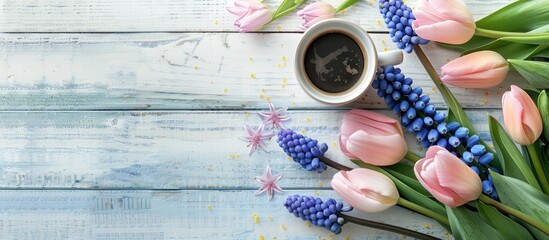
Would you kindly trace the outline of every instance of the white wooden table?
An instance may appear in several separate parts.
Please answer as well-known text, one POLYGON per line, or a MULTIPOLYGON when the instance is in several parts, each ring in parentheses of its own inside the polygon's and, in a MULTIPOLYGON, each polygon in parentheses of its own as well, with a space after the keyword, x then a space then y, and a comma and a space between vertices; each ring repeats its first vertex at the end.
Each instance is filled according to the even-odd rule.
MULTIPOLYGON (((268 109, 268 101, 278 107, 289 106, 292 120, 286 125, 329 144, 329 156, 345 164, 352 165, 341 153, 336 143, 341 114, 350 107, 374 109, 391 114, 372 90, 363 99, 344 108, 334 108, 315 102, 302 92, 293 75, 293 53, 302 32, 301 21, 294 13, 274 22, 259 33, 240 34, 233 25, 234 17, 223 8, 232 4, 232 0, 0 0, 0 239, 263 239, 401 239, 401 236, 349 224, 344 226, 342 235, 335 236, 325 229, 309 226, 286 211, 282 204, 286 197, 293 194, 308 194, 324 198, 337 197, 329 187, 333 169, 320 174, 306 172, 286 157, 272 139, 269 145, 271 153, 257 151, 248 157, 246 143, 238 139, 244 124, 258 125, 260 119, 255 112, 268 109), (284 173, 279 185, 286 190, 269 201, 265 195, 253 196, 259 185, 252 178, 262 174, 268 163, 275 173, 284 173)), ((487 111, 501 118, 500 98, 511 82, 524 85, 514 73, 500 87, 484 90, 451 89, 462 104, 484 138, 488 137, 486 119, 487 111)), ((362 2, 346 10, 342 17, 357 22, 370 32, 379 50, 397 49, 390 40, 377 8, 376 0, 362 2)), ((446 238, 448 233, 434 221, 395 206, 386 212, 361 216, 446 238)), ((426 74, 415 55, 411 53, 400 67, 421 86, 438 106, 445 107, 443 99, 426 74)), ((512 1, 510 0, 467 0, 476 20, 512 1)), ((457 53, 442 49, 432 43, 423 47, 436 68, 456 57, 457 53)), ((281 1, 265 1, 274 8, 281 1)), ((342 1, 330 0, 335 6, 342 1)))

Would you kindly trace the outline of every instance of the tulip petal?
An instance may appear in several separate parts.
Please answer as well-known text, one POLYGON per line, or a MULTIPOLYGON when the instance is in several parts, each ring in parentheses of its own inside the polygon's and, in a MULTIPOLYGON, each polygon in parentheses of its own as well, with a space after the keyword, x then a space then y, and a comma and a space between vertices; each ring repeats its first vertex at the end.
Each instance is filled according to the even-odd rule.
POLYGON ((429 10, 432 10, 436 12, 436 14, 442 18, 456 21, 464 23, 473 23, 475 22, 469 10, 464 3, 460 0, 429 0, 429 10))
POLYGON ((347 150, 364 162, 379 166, 386 166, 394 164, 398 162, 403 158, 407 151, 407 146, 403 136, 396 134, 387 136, 371 135, 361 130, 360 130, 348 137, 346 144, 347 150))
POLYGON ((506 129, 513 141, 522 145, 529 145, 530 141, 524 131, 522 121, 523 111, 523 107, 521 103, 518 99, 513 96, 512 92, 505 92, 502 98, 502 110, 503 114, 504 122, 506 129))
POLYGON ((431 181, 432 177, 427 172, 423 170, 424 167, 432 163, 435 160, 432 158, 425 158, 416 162, 414 166, 414 172, 418 180, 426 190, 427 190, 438 200, 444 204, 450 206, 454 206, 455 204, 454 198, 456 194, 449 193, 444 189, 440 186, 439 186, 437 181, 431 181))
POLYGON ((521 119, 525 133, 529 140, 530 144, 537 140, 543 131, 542 122, 541 116, 535 104, 528 94, 523 90, 515 85, 511 85, 511 91, 521 104, 523 108, 521 119))
POLYGON ((463 88, 490 88, 499 85, 505 78, 508 72, 509 68, 508 66, 498 68, 494 69, 490 69, 486 71, 460 75, 455 76, 449 75, 444 75, 440 78, 443 82, 448 84, 463 88))
POLYGON ((381 173, 368 169, 360 168, 352 171, 347 172, 346 176, 349 180, 349 181, 354 183, 354 186, 366 195, 373 199, 374 199, 381 203, 395 205, 399 197, 398 191, 395 191, 396 187, 394 183, 391 180, 381 173))
POLYGON ((468 54, 453 60, 441 67, 442 73, 447 75, 451 75, 458 76, 464 73, 470 73, 483 72, 490 69, 493 69, 505 66, 509 66, 507 62, 499 53, 493 51, 485 50, 468 54))
POLYGON ((429 25, 420 25, 414 24, 414 29, 418 35, 422 38, 434 41, 452 44, 461 44, 466 42, 474 35, 475 29, 475 24, 469 24, 465 25, 455 21, 447 20, 445 21, 436 23, 429 25))
POLYGON ((258 29, 267 23, 272 19, 273 15, 272 11, 268 9, 262 9, 251 13, 247 15, 243 18, 241 19, 238 27, 240 27, 242 32, 246 32, 256 30, 258 29))
POLYGON ((343 153, 350 158, 358 158, 355 155, 348 151, 346 147, 347 137, 343 135, 340 135, 339 142, 340 149, 342 152, 343 153))
POLYGON ((392 118, 382 114, 375 112, 366 110, 358 109, 354 109, 344 114, 343 119, 344 124, 342 124, 342 132, 346 132, 348 133, 355 132, 359 130, 364 130, 370 134, 383 135, 397 134, 403 135, 403 132, 400 126, 398 121, 392 118))
POLYGON ((458 158, 449 152, 445 150, 438 152, 435 161, 436 174, 438 175, 439 184, 447 190, 453 192, 465 201, 464 203, 478 198, 482 190, 482 185, 480 177, 469 167, 458 158))

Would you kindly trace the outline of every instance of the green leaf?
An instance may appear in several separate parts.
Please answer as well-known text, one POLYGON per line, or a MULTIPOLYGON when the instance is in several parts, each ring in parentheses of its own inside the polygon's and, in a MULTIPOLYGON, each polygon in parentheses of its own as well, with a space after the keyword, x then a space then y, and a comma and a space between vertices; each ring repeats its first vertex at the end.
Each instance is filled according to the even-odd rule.
POLYGON ((537 52, 538 45, 526 44, 509 42, 498 40, 494 41, 489 44, 463 52, 464 55, 479 51, 488 50, 497 52, 501 55, 506 59, 525 59, 531 56, 537 52))
POLYGON ((479 215, 470 211, 463 207, 459 207, 455 208, 446 207, 447 212, 453 236, 456 239, 477 240, 496 239, 506 239, 504 235, 492 227, 484 221, 483 221, 479 215))
POLYGON ((532 61, 513 59, 508 59, 508 62, 512 64, 515 69, 534 87, 538 89, 549 89, 549 62, 532 61))
MULTIPOLYGON (((492 171, 490 173, 492 177, 493 183, 497 190, 501 202, 508 206, 516 209, 536 219, 545 224, 549 224, 549 196, 546 195, 539 190, 534 188, 522 181, 506 176, 501 175, 492 171)), ((529 224, 524 223, 523 225, 531 231, 537 238, 544 239, 549 238, 548 236, 529 224)))
POLYGON ((417 191, 404 183, 386 171, 379 167, 364 163, 360 160, 350 160, 354 163, 359 166, 377 171, 385 175, 391 179, 395 184, 400 194, 407 199, 412 202, 422 206, 435 212, 442 215, 446 215, 446 212, 443 206, 440 202, 433 200, 417 191))
POLYGON ((494 117, 489 115, 488 121, 489 123, 489 127, 493 143, 496 149, 496 153, 498 157, 503 163, 502 165, 505 175, 519 179, 526 182, 535 188, 540 190, 541 188, 526 161, 519 150, 504 129, 494 117))
POLYGON ((477 27, 494 30, 514 32, 526 32, 531 31, 549 24, 549 4, 545 1, 519 0, 508 5, 487 16, 476 22, 477 27))
POLYGON ((487 223, 495 229, 499 231, 504 236, 508 239, 513 239, 532 240, 534 239, 528 231, 522 226, 499 212, 496 208, 478 201, 477 206, 481 218, 487 223))
POLYGON ((272 21, 289 13, 293 11, 303 3, 306 1, 304 0, 284 0, 279 6, 275 12, 271 21, 272 21))
POLYGON ((525 36, 519 37, 504 37, 498 39, 502 41, 530 44, 540 45, 549 44, 549 33, 548 35, 542 36, 535 36, 529 37, 525 36))
POLYGON ((539 94, 537 101, 537 106, 542 118, 543 126, 543 135, 546 141, 549 141, 549 96, 545 90, 539 94))
POLYGON ((397 163, 397 164, 390 166, 382 167, 382 170, 383 169, 396 178, 415 190, 428 197, 432 197, 432 196, 419 182, 416 178, 412 166, 402 163, 397 163))

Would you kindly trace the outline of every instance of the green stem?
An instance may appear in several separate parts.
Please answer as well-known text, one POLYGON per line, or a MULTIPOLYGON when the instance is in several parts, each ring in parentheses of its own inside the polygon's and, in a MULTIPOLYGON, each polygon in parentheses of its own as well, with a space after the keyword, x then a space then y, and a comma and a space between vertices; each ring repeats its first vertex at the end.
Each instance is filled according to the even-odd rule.
POLYGON ((544 193, 548 194, 549 192, 549 184, 538 155, 534 145, 532 144, 527 146, 526 147, 529 155, 533 165, 534 170, 536 173, 538 177, 539 182, 544 193))
POLYGON ((326 157, 322 156, 318 156, 319 160, 320 160, 326 164, 326 165, 331 167, 337 170, 349 171, 353 169, 353 168, 348 167, 332 160, 326 157))
POLYGON ((409 150, 408 150, 404 158, 410 161, 415 163, 416 162, 420 160, 421 158, 422 157, 413 152, 409 150))
POLYGON ((397 233, 409 236, 418 239, 432 240, 436 240, 440 238, 438 238, 418 232, 414 231, 404 228, 396 226, 364 219, 351 216, 343 213, 338 214, 345 219, 345 221, 357 224, 364 226, 378 229, 397 233))
POLYGON ((502 211, 512 215, 524 221, 537 228, 544 233, 549 235, 549 225, 543 223, 517 210, 497 201, 490 198, 482 194, 479 196, 479 200, 484 203, 495 207, 502 211))
POLYGON ((509 32, 492 30, 480 28, 476 27, 475 35, 485 37, 493 38, 512 37, 541 37, 548 36, 548 33, 531 33, 513 32, 509 32))
POLYGON ((397 204, 404 207, 436 220, 441 223, 447 225, 445 226, 450 226, 448 218, 433 211, 414 203, 409 201, 402 198, 399 198, 397 204))
POLYGON ((336 12, 339 12, 360 1, 361 0, 348 0, 342 3, 336 8, 336 12))
MULTIPOLYGON (((294 11, 296 9, 302 4, 306 1, 304 0, 296 0, 293 6, 273 16, 273 17, 269 23, 289 13, 294 11)), ((284 3, 285 2, 281 3, 284 4, 284 3)))

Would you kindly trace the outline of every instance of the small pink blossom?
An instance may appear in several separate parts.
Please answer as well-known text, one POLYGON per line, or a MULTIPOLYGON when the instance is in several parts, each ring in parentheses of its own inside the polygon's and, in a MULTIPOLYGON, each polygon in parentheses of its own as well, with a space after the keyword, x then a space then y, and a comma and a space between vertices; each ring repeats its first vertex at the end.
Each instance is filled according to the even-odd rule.
POLYGON ((262 27, 273 19, 273 12, 265 5, 257 1, 253 0, 240 0, 234 2, 234 7, 227 7, 226 9, 231 13, 237 16, 237 18, 234 25, 240 28, 240 32, 248 32, 260 29, 262 27))
POLYGON ((264 185, 258 189, 255 194, 258 195, 266 191, 270 201, 270 199, 272 199, 273 194, 273 190, 281 193, 283 192, 283 190, 275 184, 281 179, 282 175, 283 174, 278 174, 273 176, 271 170, 269 166, 268 165, 262 177, 258 176, 254 179, 264 185))
POLYGON ((283 115, 287 112, 287 107, 286 107, 276 110, 273 104, 269 102, 269 109, 271 109, 267 112, 258 112, 258 113, 262 118, 264 123, 271 126, 272 127, 278 127, 282 129, 286 129, 284 125, 283 126, 283 122, 288 120, 291 118, 290 117, 283 115))
POLYGON ((249 154, 250 156, 253 152, 258 146, 264 150, 264 151, 269 152, 269 151, 266 144, 263 140, 270 140, 275 134, 276 133, 272 132, 264 134, 263 132, 265 125, 261 124, 258 129, 254 131, 251 126, 247 125, 244 126, 244 129, 247 135, 239 137, 242 140, 249 142, 250 150, 249 149, 249 154))
POLYGON ((335 17, 336 9, 331 5, 327 3, 321 2, 316 2, 306 6, 305 8, 297 12, 300 17, 304 19, 303 27, 308 28, 314 24, 322 20, 331 18, 335 17))

